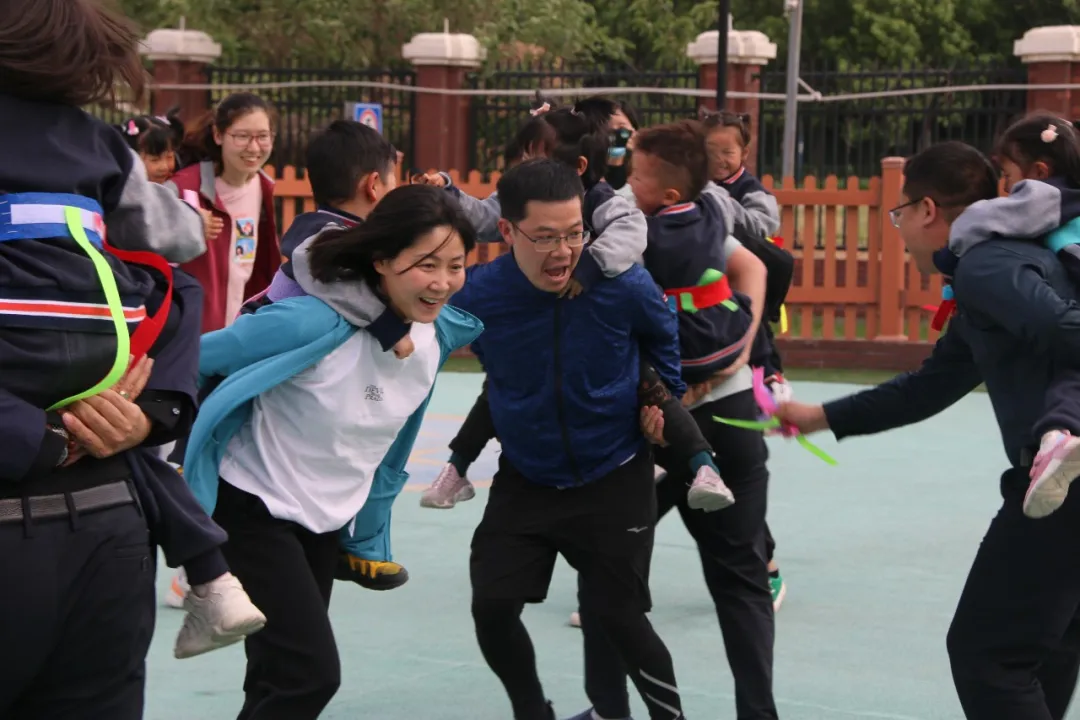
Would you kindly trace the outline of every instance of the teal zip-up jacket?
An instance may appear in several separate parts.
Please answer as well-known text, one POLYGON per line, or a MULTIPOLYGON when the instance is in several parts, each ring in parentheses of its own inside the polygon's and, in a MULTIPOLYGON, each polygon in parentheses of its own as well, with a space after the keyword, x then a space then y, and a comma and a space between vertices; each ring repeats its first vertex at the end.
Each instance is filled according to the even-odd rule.
MULTIPOLYGON (((216 377, 225 378, 203 402, 189 439, 184 461, 185 477, 201 505, 211 515, 216 505, 220 465, 230 439, 251 415, 254 397, 316 364, 360 330, 340 313, 318 297, 308 295, 284 299, 266 306, 253 314, 240 316, 230 327, 203 335, 200 353, 200 385, 216 377)), ((431 397, 430 391, 426 399, 407 421, 378 468, 367 503, 350 526, 343 530, 343 545, 351 552, 363 545, 362 558, 390 560, 388 525, 390 506, 408 479, 405 469, 431 397), (382 550, 372 553, 372 543, 382 550)), ((447 305, 435 321, 441 366, 453 351, 471 343, 484 329, 479 319, 447 305)))

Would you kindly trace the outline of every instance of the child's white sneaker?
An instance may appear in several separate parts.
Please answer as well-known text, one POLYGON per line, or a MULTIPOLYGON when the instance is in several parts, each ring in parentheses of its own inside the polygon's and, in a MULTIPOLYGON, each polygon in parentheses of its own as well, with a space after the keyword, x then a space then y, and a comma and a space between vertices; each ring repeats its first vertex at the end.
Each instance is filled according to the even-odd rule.
POLYGON ((253 604, 237 578, 230 573, 226 574, 204 585, 192 587, 184 601, 184 608, 187 612, 175 644, 174 655, 177 659, 190 658, 240 641, 264 627, 267 619, 253 604))
POLYGON ((1073 436, 1068 431, 1052 430, 1043 435, 1033 466, 1030 472, 1031 481, 1023 502, 1023 513, 1030 518, 1043 518, 1057 510, 1065 501, 1071 482, 1080 475, 1080 438, 1073 436))
POLYGON ((712 467, 705 465, 699 469, 691 486, 688 493, 688 505, 691 509, 702 510, 707 512, 719 510, 734 504, 735 499, 731 491, 712 467))

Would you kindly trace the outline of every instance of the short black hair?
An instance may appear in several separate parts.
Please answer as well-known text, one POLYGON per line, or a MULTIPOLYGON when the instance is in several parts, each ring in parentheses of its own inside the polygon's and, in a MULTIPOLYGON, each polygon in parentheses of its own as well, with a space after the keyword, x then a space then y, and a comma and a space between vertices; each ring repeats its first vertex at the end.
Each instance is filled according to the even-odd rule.
POLYGON ((497 189, 501 210, 501 217, 511 222, 519 222, 526 217, 526 207, 529 202, 560 202, 574 199, 583 200, 584 188, 580 178, 574 170, 563 162, 546 158, 536 158, 524 162, 508 170, 498 181, 497 189))
POLYGON ((306 168, 315 201, 323 205, 336 205, 352 200, 361 179, 372 172, 391 173, 396 159, 396 153, 392 145, 377 131, 358 122, 337 119, 309 141, 306 154, 306 168))
POLYGON ((664 189, 676 189, 680 194, 682 202, 692 202, 697 200, 709 180, 709 164, 704 126, 699 121, 683 120, 674 123, 647 128, 635 134, 635 153, 652 156, 662 163, 660 182, 664 189))
POLYGON ((947 218, 953 219, 974 202, 998 197, 998 175, 988 158, 972 146, 958 141, 950 141, 931 146, 905 161, 903 193, 912 201, 929 198, 942 208, 947 218))

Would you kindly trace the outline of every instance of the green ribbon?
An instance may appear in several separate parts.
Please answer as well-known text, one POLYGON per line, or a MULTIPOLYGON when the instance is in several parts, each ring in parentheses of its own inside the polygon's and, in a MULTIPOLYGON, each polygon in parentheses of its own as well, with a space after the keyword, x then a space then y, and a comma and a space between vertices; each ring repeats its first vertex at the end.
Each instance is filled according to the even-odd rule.
MULTIPOLYGON (((773 417, 766 421, 752 421, 722 418, 713 416, 714 421, 738 428, 750 430, 765 431, 782 427, 779 418, 773 417)), ((835 466, 839 463, 823 450, 811 442, 803 434, 797 434, 794 439, 805 449, 829 465, 835 466)))
POLYGON ((121 300, 112 270, 105 259, 89 240, 84 229, 80 210, 73 207, 65 207, 65 216, 67 227, 73 238, 80 247, 91 259, 101 283, 117 336, 117 354, 113 365, 106 377, 89 389, 52 405, 48 410, 60 409, 83 399, 96 395, 113 386, 123 377, 127 367, 130 351, 130 338, 121 300))

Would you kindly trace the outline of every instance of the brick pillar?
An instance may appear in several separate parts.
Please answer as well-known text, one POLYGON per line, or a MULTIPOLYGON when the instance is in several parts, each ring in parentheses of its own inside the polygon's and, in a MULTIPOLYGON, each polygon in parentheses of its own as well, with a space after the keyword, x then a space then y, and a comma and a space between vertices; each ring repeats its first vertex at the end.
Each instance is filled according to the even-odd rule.
MULTIPOLYGON (((1052 26, 1029 29, 1023 37, 1014 43, 1014 54, 1028 66, 1028 84, 1057 84, 1080 83, 1080 26, 1052 26)), ((1080 91, 1064 89, 1060 90, 1032 89, 1027 92, 1027 108, 1029 112, 1037 110, 1052 112, 1066 119, 1080 120, 1080 91)))
MULTIPOLYGON (((204 32, 182 29, 159 29, 150 33, 144 41, 142 52, 153 63, 152 76, 155 85, 208 84, 207 67, 220 57, 223 48, 204 32)), ((171 108, 180 106, 180 119, 186 122, 194 120, 210 108, 210 92, 204 89, 181 90, 175 89, 163 89, 152 92, 152 110, 154 114, 163 115, 171 108)))
MULTIPOLYGON (((416 111, 413 118, 414 158, 406 158, 405 163, 422 170, 457 170, 463 174, 467 173, 470 165, 470 98, 460 95, 419 92, 416 101, 416 111)), ((415 36, 402 48, 403 58, 411 62, 417 73, 416 86, 424 88, 435 88, 453 91, 462 89, 465 85, 466 74, 481 65, 484 54, 476 38, 469 34, 423 33, 415 36)))
MULTIPOLYGON (((756 173, 756 162, 757 154, 753 149, 758 134, 759 124, 760 101, 756 98, 734 98, 730 95, 737 92, 756 93, 760 91, 760 69, 776 56, 776 45, 770 42, 767 36, 757 31, 740 31, 728 29, 727 85, 728 98, 725 108, 733 112, 749 114, 751 119, 751 151, 746 162, 750 171, 756 173)), ((718 30, 711 30, 700 34, 687 48, 687 56, 699 66, 699 87, 713 91, 713 96, 699 98, 699 105, 712 109, 716 108, 715 92, 717 87, 718 59, 718 30)))

